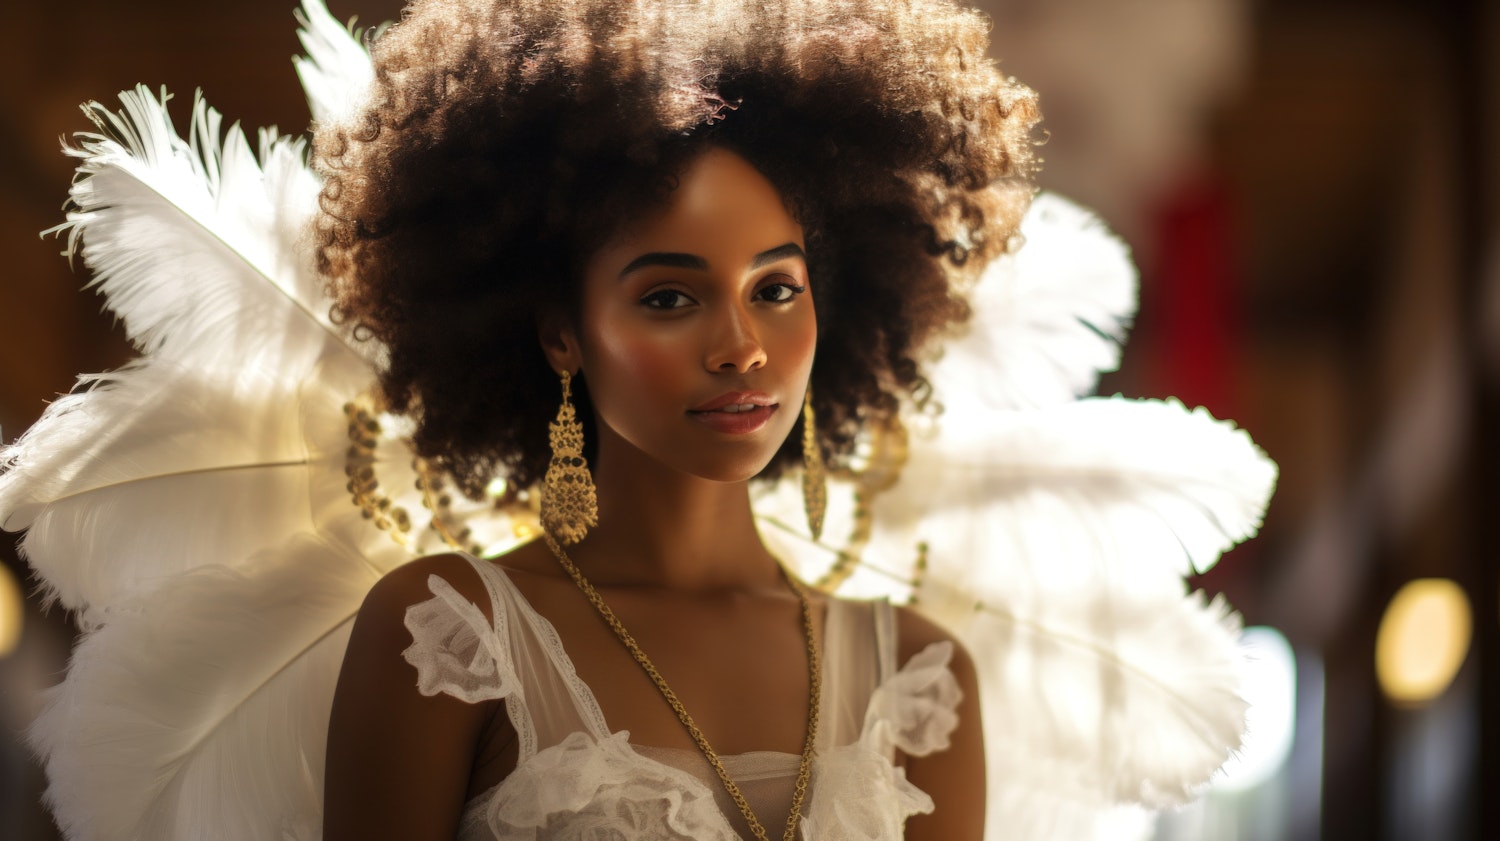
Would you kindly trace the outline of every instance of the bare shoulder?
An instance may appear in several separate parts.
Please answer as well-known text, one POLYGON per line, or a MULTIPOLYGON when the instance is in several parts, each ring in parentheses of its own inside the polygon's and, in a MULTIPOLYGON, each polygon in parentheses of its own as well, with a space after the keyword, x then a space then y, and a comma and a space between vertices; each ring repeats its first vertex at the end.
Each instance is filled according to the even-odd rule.
POLYGON ((455 553, 446 553, 418 558, 391 570, 373 586, 360 610, 361 615, 373 614, 379 616, 405 615, 406 608, 432 598, 431 579, 434 575, 443 580, 457 592, 483 610, 487 618, 493 617, 485 585, 467 556, 455 553))
POLYGON ((983 737, 978 683, 973 660, 959 640, 947 629, 913 609, 904 607, 897 610, 898 654, 902 664, 933 643, 951 642, 954 648, 949 666, 961 692, 956 709, 957 722, 945 748, 924 755, 904 757, 908 780, 933 798, 935 811, 908 819, 904 837, 910 841, 978 841, 984 834, 986 783, 983 737))
POLYGON ((952 668, 960 677, 973 672, 972 658, 962 642, 950 631, 913 608, 906 606, 896 606, 897 639, 897 663, 904 663, 933 643, 948 642, 953 644, 952 668))
POLYGON ((497 700, 471 704, 451 694, 422 691, 417 665, 405 659, 414 637, 404 624, 410 607, 432 598, 430 579, 437 575, 459 593, 488 611, 489 603, 483 581, 466 556, 453 554, 419 558, 387 573, 368 592, 353 625, 332 703, 327 742, 323 837, 329 841, 353 838, 454 838, 482 732, 494 718, 497 700))

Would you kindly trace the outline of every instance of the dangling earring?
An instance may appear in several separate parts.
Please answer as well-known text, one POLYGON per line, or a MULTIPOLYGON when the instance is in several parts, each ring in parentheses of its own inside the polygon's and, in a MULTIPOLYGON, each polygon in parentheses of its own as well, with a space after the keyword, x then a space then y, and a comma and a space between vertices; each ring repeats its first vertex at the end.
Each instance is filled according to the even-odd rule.
POLYGON ((803 411, 803 449, 804 471, 802 482, 804 507, 811 536, 816 540, 820 537, 827 503, 826 480, 826 468, 817 440, 812 399, 812 389, 810 383, 805 396, 803 411))
POLYGON ((583 452, 583 429, 571 402, 571 372, 564 369, 561 373, 562 401, 556 418, 549 426, 549 437, 552 456, 544 478, 540 506, 540 520, 543 528, 562 545, 578 543, 597 522, 597 502, 595 488, 583 452))

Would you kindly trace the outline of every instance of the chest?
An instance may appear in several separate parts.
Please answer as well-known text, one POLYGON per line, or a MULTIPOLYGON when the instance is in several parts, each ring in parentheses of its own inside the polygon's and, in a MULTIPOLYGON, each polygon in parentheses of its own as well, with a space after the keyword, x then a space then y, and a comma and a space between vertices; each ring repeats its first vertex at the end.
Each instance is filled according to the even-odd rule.
MULTIPOLYGON (((800 755, 807 733, 810 695, 809 646, 800 605, 794 598, 695 598, 617 591, 606 594, 608 604, 719 755, 765 752, 800 755)), ((526 600, 547 623, 559 650, 547 651, 546 639, 539 642, 528 705, 532 716, 552 735, 538 734, 542 744, 570 729, 587 728, 587 709, 570 716, 568 693, 557 679, 558 667, 572 673, 602 717, 604 732, 628 731, 630 744, 700 755, 697 746, 655 682, 589 602, 574 588, 543 585, 525 588, 526 600)), ((495 714, 477 749, 470 796, 502 781, 518 762, 517 737, 508 714, 495 714)), ((826 602, 812 602, 813 640, 824 666, 828 665, 826 602)))

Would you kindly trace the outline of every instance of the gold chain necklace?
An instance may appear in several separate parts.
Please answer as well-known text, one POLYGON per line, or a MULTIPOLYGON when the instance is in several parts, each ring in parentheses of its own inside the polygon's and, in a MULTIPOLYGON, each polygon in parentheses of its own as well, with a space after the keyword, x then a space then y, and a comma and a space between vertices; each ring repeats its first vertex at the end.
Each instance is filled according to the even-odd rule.
MULTIPOLYGON (((638 644, 550 533, 543 532, 543 538, 557 560, 654 683, 716 773, 728 793, 746 820, 757 841, 768 841, 766 831, 753 813, 746 799, 728 773, 719 757, 668 684, 638 644)), ((805 589, 783 569, 783 574, 799 600, 807 645, 810 680, 810 694, 807 733, 782 841, 794 841, 808 787, 818 724, 821 684, 818 652, 815 640, 810 604, 805 589)))

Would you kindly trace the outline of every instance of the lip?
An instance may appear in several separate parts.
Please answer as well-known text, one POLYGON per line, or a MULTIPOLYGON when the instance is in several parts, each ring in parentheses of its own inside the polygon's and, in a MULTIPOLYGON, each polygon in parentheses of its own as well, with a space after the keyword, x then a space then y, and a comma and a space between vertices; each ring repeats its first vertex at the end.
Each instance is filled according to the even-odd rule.
POLYGON ((734 413, 719 411, 690 411, 690 416, 695 420, 719 432, 734 435, 752 434, 765 426, 779 407, 776 403, 734 413))
POLYGON ((730 392, 715 398, 687 412, 693 419, 721 433, 736 435, 750 434, 764 427, 780 407, 769 395, 759 392, 730 392), (724 411, 731 406, 751 406, 755 408, 742 408, 737 411, 724 411))
POLYGON ((738 391, 723 394, 699 406, 691 408, 689 412, 710 412, 717 411, 732 405, 753 405, 759 407, 765 407, 777 405, 775 400, 765 393, 756 391, 738 391))

